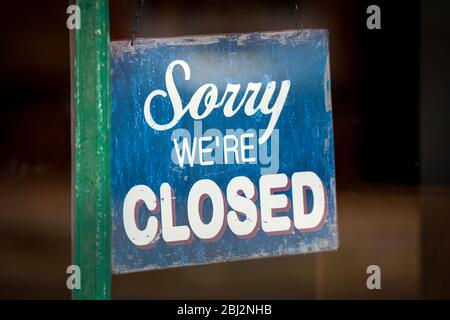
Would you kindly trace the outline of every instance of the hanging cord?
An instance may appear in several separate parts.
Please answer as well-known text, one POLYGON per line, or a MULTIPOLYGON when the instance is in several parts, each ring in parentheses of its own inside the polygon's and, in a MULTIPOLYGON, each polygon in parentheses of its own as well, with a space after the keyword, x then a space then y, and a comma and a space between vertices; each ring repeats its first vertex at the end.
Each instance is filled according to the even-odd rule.
POLYGON ((299 8, 298 1, 296 0, 290 0, 292 1, 288 1, 287 4, 289 6, 291 13, 291 17, 292 15, 291 21, 294 27, 298 29, 303 29, 303 26, 298 16, 299 8))
MULTIPOLYGON (((291 13, 292 16, 291 21, 295 28, 302 30, 303 26, 298 16, 299 9, 298 0, 290 0, 292 1, 287 1, 287 5, 289 6, 291 13)), ((136 10, 134 24, 132 30, 132 34, 131 45, 133 46, 135 40, 139 30, 139 24, 143 6, 144 2, 144 0, 138 0, 138 9, 136 10)), ((211 2, 214 0, 210 0, 211 2)))
POLYGON ((144 0, 138 0, 138 9, 136 10, 134 24, 132 30, 132 34, 131 45, 133 46, 137 33, 138 35, 139 28, 139 24, 143 6, 144 2, 144 0))

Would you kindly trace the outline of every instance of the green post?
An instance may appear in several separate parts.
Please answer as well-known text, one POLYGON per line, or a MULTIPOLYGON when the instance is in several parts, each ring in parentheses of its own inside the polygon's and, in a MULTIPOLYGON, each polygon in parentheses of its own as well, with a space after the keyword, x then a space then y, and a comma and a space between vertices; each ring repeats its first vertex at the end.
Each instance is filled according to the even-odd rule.
POLYGON ((73 158, 74 162, 73 174, 75 189, 73 196, 73 263, 80 267, 81 275, 81 288, 73 290, 73 298, 78 299, 110 299, 111 279, 111 206, 110 159, 111 155, 110 140, 110 78, 109 55, 109 11, 108 0, 76 0, 80 10, 81 28, 75 31, 73 53, 73 116, 74 135, 73 158))

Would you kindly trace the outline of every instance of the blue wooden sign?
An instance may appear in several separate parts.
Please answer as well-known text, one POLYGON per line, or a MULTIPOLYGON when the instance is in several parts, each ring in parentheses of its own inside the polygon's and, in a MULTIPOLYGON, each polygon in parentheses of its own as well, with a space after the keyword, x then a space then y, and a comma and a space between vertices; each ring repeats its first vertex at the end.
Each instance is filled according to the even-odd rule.
POLYGON ((336 212, 333 133, 330 88, 328 32, 321 30, 293 31, 155 39, 138 39, 132 47, 129 41, 111 41, 112 112, 111 116, 112 172, 112 256, 114 273, 118 273, 273 256, 335 250, 338 244, 336 212))

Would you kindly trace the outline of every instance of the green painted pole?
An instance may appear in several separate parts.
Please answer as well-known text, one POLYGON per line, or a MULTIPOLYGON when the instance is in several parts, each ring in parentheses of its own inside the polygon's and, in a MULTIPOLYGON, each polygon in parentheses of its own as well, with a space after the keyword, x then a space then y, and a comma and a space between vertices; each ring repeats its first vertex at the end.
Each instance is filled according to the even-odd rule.
POLYGON ((73 221, 73 262, 80 267, 81 275, 81 288, 73 290, 73 299, 110 299, 111 281, 111 206, 110 159, 111 155, 110 140, 110 78, 109 55, 109 9, 108 0, 78 0, 76 4, 80 7, 81 28, 75 31, 74 56, 72 69, 74 73, 74 104, 73 111, 75 136, 74 147, 74 155, 75 167, 73 171, 75 182, 73 221))

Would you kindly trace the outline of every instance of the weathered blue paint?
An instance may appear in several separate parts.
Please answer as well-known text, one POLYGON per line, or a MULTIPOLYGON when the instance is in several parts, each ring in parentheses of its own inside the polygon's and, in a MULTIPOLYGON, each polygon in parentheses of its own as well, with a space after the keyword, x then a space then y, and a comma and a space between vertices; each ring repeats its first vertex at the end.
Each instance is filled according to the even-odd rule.
MULTIPOLYGON (((169 39, 137 39, 133 47, 126 41, 111 42, 112 92, 112 197, 113 219, 112 241, 113 271, 117 273, 262 257, 323 251, 337 249, 338 243, 335 194, 334 150, 330 90, 328 32, 321 30, 284 31, 282 32, 190 37, 169 39), (290 234, 270 236, 261 230, 251 239, 239 239, 227 228, 221 239, 215 242, 206 243, 194 237, 192 244, 169 245, 160 239, 153 248, 142 249, 135 246, 127 237, 124 230, 122 214, 123 201, 127 193, 133 186, 141 184, 148 185, 158 196, 161 183, 168 182, 174 190, 177 224, 188 225, 186 210, 188 192, 197 180, 207 178, 213 180, 225 191, 230 178, 240 175, 248 177, 257 185, 261 174, 261 164, 222 164, 211 166, 186 166, 182 168, 171 161, 172 148, 171 135, 174 129, 185 128, 193 134, 194 122, 190 116, 184 116, 173 129, 165 131, 154 131, 144 119, 144 103, 149 93, 156 89, 165 89, 165 73, 167 67, 173 60, 185 60, 191 68, 191 79, 185 82, 183 70, 174 70, 174 77, 184 104, 188 102, 195 90, 205 83, 217 84, 220 99, 228 82, 243 85, 237 100, 241 97, 248 82, 263 82, 263 89, 268 81, 276 81, 278 87, 282 80, 290 79, 291 85, 285 105, 276 126, 280 137, 279 154, 280 160, 278 173, 285 173, 290 177, 294 172, 313 171, 322 179, 326 192, 328 211, 324 225, 319 231, 303 233, 296 230, 290 234)), ((222 110, 218 109, 202 121, 203 132, 209 128, 230 129, 263 129, 267 127, 268 117, 257 115, 251 118, 244 115, 241 109, 232 119, 224 117, 222 110)), ((167 123, 172 117, 172 108, 168 99, 157 98, 158 120, 167 123)), ((144 227, 149 215, 141 208, 139 221, 140 227, 144 227)), ((292 212, 281 214, 291 216, 292 212)), ((205 218, 208 214, 206 203, 205 218)))

